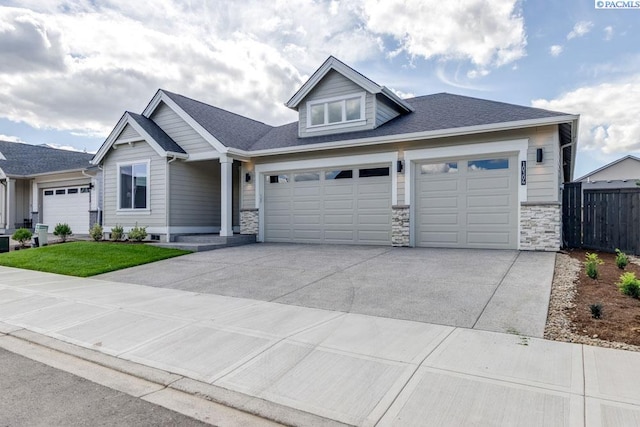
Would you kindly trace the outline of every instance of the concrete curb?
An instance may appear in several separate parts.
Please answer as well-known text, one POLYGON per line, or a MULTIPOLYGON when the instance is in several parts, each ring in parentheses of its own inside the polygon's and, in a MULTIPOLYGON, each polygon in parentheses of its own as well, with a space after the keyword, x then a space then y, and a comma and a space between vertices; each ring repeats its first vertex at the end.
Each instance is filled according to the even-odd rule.
POLYGON ((139 398, 201 421, 219 426, 269 426, 280 425, 297 426, 302 425, 335 426, 345 426, 345 424, 302 411, 226 389, 169 372, 112 356, 62 341, 24 329, 13 330, 9 325, 0 322, 0 347, 34 360, 139 398))

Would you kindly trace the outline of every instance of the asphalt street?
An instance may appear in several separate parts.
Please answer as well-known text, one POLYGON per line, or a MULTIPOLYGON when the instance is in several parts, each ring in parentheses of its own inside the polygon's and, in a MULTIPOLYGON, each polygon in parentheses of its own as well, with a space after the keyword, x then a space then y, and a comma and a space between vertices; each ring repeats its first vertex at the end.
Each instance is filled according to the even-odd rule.
POLYGON ((0 402, 0 426, 95 426, 206 426, 206 424, 156 405, 29 359, 0 348, 0 388, 2 395, 0 402))

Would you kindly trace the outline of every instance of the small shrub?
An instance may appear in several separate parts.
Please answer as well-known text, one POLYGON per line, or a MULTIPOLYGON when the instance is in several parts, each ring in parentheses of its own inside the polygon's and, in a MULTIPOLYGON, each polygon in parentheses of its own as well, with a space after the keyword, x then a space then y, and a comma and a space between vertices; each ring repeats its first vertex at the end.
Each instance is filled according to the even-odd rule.
POLYGON ((66 242, 67 238, 71 235, 72 235, 72 231, 70 227, 67 223, 58 223, 55 227, 53 233, 56 236, 60 238, 63 243, 66 242))
POLYGON ((90 236, 92 237, 94 241, 101 241, 103 238, 103 229, 101 225, 97 223, 95 223, 91 228, 89 231, 90 236))
POLYGON ((603 312, 603 308, 602 304, 598 303, 594 303, 596 304, 592 304, 589 306, 591 313, 592 318, 599 319, 602 317, 603 312))
POLYGON ((616 254, 616 258, 615 260, 616 264, 619 269, 623 269, 629 264, 629 260, 627 255, 619 250, 620 249, 615 249, 616 254))
POLYGON ((124 234, 124 230, 122 226, 118 225, 115 225, 111 230, 111 239, 114 241, 118 241, 122 239, 124 234))
POLYGON ((598 266, 604 263, 598 256, 598 254, 594 253, 586 253, 586 264, 585 262, 587 276, 595 280, 598 276, 598 266))
POLYGON ((12 236, 12 239, 18 242, 19 242, 21 247, 25 247, 26 246, 26 242, 30 241, 33 236, 32 232, 29 230, 25 228, 21 228, 17 230, 16 230, 12 236))
POLYGON ((633 272, 626 272, 621 275, 618 283, 617 284, 618 289, 624 294, 630 296, 634 298, 640 298, 640 280, 638 280, 633 272))
POLYGON ((143 240, 147 237, 146 227, 138 227, 136 223, 136 226, 131 229, 128 233, 128 237, 133 240, 139 242, 143 240))

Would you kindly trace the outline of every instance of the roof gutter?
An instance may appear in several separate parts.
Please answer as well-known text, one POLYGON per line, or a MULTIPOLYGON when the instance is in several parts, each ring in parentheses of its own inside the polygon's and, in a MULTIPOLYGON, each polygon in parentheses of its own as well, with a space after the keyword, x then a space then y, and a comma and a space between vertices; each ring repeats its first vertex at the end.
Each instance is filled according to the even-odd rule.
POLYGON ((81 172, 87 169, 88 168, 80 168, 76 169, 64 170, 56 171, 44 172, 40 173, 25 175, 15 175, 11 174, 10 176, 14 178, 20 178, 24 179, 54 174, 70 173, 75 172, 81 172))
POLYGON ((576 123, 580 115, 565 115, 550 118, 536 119, 507 122, 497 124, 481 125, 404 134, 399 134, 377 137, 355 139, 338 141, 329 143, 320 143, 279 148, 250 151, 228 148, 228 154, 250 157, 260 157, 281 154, 292 154, 306 152, 320 151, 330 149, 346 148, 412 141, 424 139, 431 139, 509 130, 570 122, 576 123))

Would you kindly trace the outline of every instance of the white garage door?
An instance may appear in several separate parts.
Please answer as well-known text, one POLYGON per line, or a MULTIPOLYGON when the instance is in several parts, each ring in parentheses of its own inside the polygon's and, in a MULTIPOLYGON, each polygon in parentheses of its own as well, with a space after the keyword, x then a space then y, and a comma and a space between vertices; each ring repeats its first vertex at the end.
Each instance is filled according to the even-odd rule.
POLYGON ((88 234, 89 230, 89 212, 90 206, 89 187, 77 186, 79 187, 71 187, 48 189, 43 190, 43 223, 49 225, 49 233, 53 232, 56 224, 61 223, 68 223, 74 234, 88 234))
POLYGON ((493 158, 471 159, 461 159, 444 162, 419 164, 416 169, 416 245, 426 247, 486 248, 505 249, 517 249, 518 175, 517 161, 515 157, 499 156, 493 158))
POLYGON ((265 223, 264 232, 265 242, 334 243, 389 245, 391 241, 391 179, 389 175, 390 169, 386 167, 348 168, 340 168, 285 172, 277 174, 269 174, 265 177, 264 218, 265 223))

